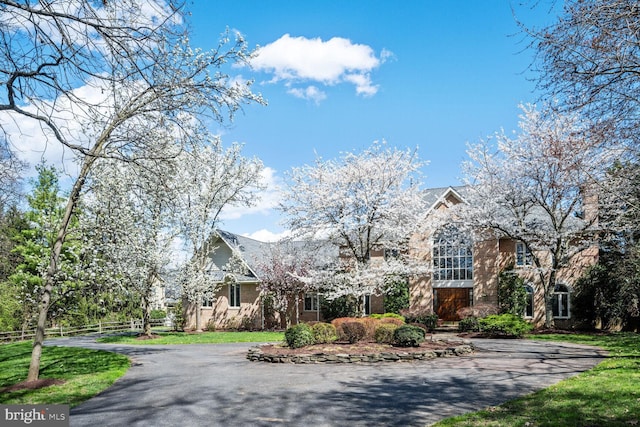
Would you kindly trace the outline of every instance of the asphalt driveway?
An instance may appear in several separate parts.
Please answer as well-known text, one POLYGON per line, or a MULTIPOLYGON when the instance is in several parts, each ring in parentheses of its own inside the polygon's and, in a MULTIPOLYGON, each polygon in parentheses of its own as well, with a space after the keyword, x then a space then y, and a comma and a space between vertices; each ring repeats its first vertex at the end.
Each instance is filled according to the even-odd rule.
POLYGON ((473 355, 423 361, 374 364, 331 364, 299 365, 250 362, 245 359, 246 351, 253 344, 223 344, 156 346, 127 346, 95 343, 91 338, 55 339, 55 344, 96 348, 128 354, 133 360, 131 369, 108 390, 71 410, 70 420, 71 426, 173 426, 425 426, 443 418, 492 406, 547 386, 591 368, 603 359, 605 353, 593 347, 522 340, 474 340, 477 350, 473 355))

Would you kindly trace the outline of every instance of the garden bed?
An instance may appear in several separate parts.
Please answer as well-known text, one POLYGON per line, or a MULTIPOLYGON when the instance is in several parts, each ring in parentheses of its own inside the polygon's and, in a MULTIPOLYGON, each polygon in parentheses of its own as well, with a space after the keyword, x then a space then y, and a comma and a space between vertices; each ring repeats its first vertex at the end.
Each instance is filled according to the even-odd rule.
POLYGON ((317 344, 295 349, 290 348, 284 345, 269 344, 251 348, 247 354, 247 360, 277 363, 370 363, 422 360, 442 357, 460 356, 474 352, 474 348, 469 340, 443 340, 433 338, 424 342, 419 347, 395 347, 391 345, 372 342, 361 342, 352 344, 344 342, 339 342, 328 344, 317 344))

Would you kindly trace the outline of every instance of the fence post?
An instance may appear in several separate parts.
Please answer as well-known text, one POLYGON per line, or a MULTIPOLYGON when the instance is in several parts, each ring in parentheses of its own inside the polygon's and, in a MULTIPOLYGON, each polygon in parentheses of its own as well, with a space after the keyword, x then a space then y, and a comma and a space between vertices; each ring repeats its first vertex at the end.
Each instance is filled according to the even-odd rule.
POLYGON ((63 327, 64 326, 60 325, 60 337, 63 337, 63 327))
POLYGON ((101 324, 101 320, 99 320, 98 327, 98 332, 101 336, 102 331, 101 324))
POLYGON ((134 321, 131 317, 130 322, 130 330, 133 331, 134 331, 134 321))

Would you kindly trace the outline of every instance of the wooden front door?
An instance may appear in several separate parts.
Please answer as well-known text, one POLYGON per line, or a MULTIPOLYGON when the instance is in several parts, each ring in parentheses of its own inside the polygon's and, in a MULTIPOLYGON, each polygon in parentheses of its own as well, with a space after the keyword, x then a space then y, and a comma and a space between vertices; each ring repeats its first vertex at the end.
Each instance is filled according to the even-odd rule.
POLYGON ((466 288, 443 288, 439 289, 434 289, 435 303, 435 311, 439 319, 446 321, 455 321, 460 320, 457 314, 457 311, 462 308, 470 306, 470 289, 466 288))

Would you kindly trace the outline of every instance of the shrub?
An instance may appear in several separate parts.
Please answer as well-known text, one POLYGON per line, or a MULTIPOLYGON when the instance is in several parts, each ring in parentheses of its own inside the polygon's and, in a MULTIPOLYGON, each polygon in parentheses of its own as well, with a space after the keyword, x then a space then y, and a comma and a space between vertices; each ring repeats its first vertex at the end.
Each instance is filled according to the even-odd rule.
POLYGON ((520 316, 524 315, 527 304, 527 293, 524 286, 525 284, 523 278, 513 271, 513 264, 500 272, 498 280, 499 285, 498 294, 499 307, 502 314, 508 313, 520 316))
POLYGON ((394 331, 393 340, 393 344, 400 347, 417 347, 424 341, 425 337, 425 332, 422 328, 412 325, 404 325, 399 327, 394 331))
POLYGON ((164 311, 166 310, 157 309, 155 309, 150 311, 150 319, 164 319, 167 315, 168 314, 164 311))
POLYGON ((459 309, 456 313, 460 319, 464 319, 468 317, 483 318, 492 315, 498 314, 498 307, 492 304, 480 303, 473 306, 466 307, 459 309))
POLYGON ((478 332, 480 329, 478 318, 473 316, 469 316, 471 317, 466 317, 461 319, 458 324, 458 332, 478 332))
POLYGON ((432 332, 436 328, 438 320, 437 314, 434 314, 431 310, 421 309, 405 310, 400 313, 405 317, 406 323, 416 323, 424 325, 428 331, 432 332))
POLYGON ((186 324, 186 318, 184 315, 183 305, 181 300, 176 303, 176 304, 171 311, 173 318, 173 326, 174 330, 179 331, 184 331, 186 324))
POLYGON ((346 322, 341 324, 342 333, 345 339, 350 343, 355 343, 363 340, 367 335, 367 331, 364 324, 356 321, 354 322, 346 322))
POLYGON ((372 341, 374 340, 375 330, 379 326, 381 321, 377 319, 369 317, 365 317, 361 318, 357 318, 355 321, 362 324, 365 328, 365 335, 364 339, 372 341))
POLYGON ((316 343, 329 343, 335 341, 337 338, 337 333, 336 329, 332 324, 319 322, 312 325, 311 328, 315 344, 316 343))
POLYGON ((375 330, 380 323, 380 320, 372 317, 359 318, 353 317, 343 317, 332 320, 331 323, 337 330, 339 340, 350 340, 344 333, 343 328, 340 326, 348 322, 354 322, 362 324, 365 329, 365 338, 370 340, 374 339, 375 330))
POLYGON ((381 323, 376 329, 374 334, 374 338, 377 343, 383 343, 390 344, 394 342, 394 332, 399 326, 392 323, 381 323))
POLYGON ((480 330, 491 336, 502 337, 513 337, 520 338, 526 333, 532 330, 532 325, 521 318, 512 314, 503 314, 499 315, 492 315, 485 318, 479 319, 480 330))
POLYGON ((405 324, 404 320, 399 318, 387 317, 389 318, 381 318, 379 322, 381 323, 379 324, 392 324, 398 326, 405 324))
POLYGON ((285 340, 288 346, 292 348, 299 348, 314 344, 314 338, 312 330, 310 326, 304 323, 300 323, 289 328, 285 332, 285 340))
POLYGON ((321 298, 320 307, 321 313, 323 318, 329 321, 337 318, 352 317, 358 315, 358 305, 356 299, 352 296, 346 295, 348 296, 343 296, 330 301, 321 298))
POLYGON ((403 279, 396 280, 385 293, 383 302, 385 311, 393 313, 400 313, 400 311, 409 307, 409 302, 410 302, 408 281, 403 279))
POLYGON ((381 314, 371 314, 369 317, 377 319, 400 319, 403 323, 405 322, 405 318, 401 315, 396 313, 388 312, 387 313, 381 314))

